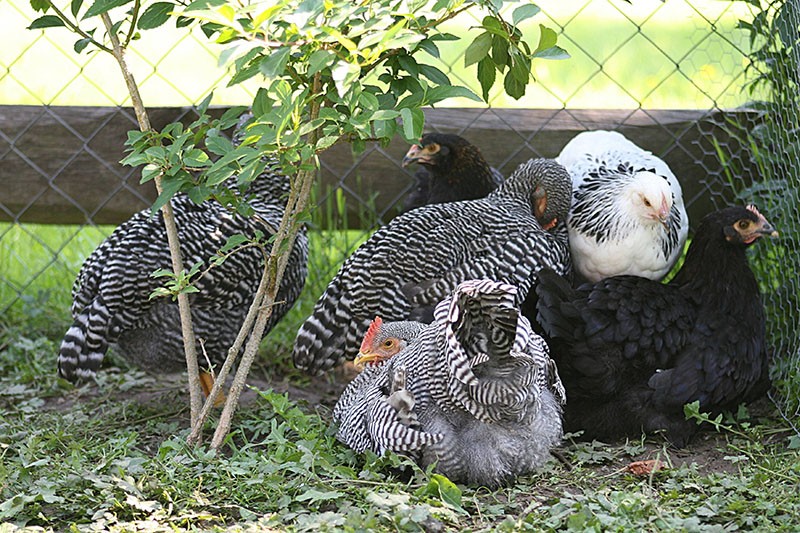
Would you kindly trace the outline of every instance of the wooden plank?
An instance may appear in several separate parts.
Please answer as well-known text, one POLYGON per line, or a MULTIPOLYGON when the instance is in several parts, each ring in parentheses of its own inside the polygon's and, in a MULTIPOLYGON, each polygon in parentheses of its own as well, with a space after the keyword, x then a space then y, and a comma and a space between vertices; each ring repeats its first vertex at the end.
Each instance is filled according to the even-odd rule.
MULTIPOLYGON (((133 112, 130 108, 82 107, 0 106, 0 220, 47 223, 80 223, 115 224, 127 219, 131 214, 150 205, 155 196, 152 184, 139 185, 139 171, 120 165, 128 130, 137 128, 133 112)), ((507 175, 529 157, 554 157, 575 133, 590 129, 617 129, 641 146, 664 158, 682 182, 692 221, 732 197, 719 166, 711 139, 715 138, 750 173, 738 147, 723 128, 730 114, 688 110, 555 110, 459 108, 426 110, 427 129, 460 133, 479 147, 488 161, 507 175)), ((363 154, 353 155, 348 145, 337 146, 323 154, 321 202, 339 186, 344 190, 350 226, 369 226, 373 220, 386 221, 397 212, 396 208, 413 182, 413 169, 401 169, 399 162, 409 146, 398 137, 385 150, 371 145, 363 154)), ((197 116, 191 108, 152 108, 149 113, 155 129, 175 120, 192 120, 197 116)), ((746 113, 736 113, 740 120, 751 120, 746 113)))

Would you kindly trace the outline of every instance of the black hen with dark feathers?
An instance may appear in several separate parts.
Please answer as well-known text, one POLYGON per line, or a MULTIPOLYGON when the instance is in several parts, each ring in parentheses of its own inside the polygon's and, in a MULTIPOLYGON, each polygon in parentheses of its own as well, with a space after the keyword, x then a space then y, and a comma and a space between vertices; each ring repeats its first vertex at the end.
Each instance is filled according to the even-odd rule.
POLYGON ((406 199, 404 210, 409 210, 426 205, 482 198, 498 187, 503 181, 503 176, 486 162, 479 149, 460 136, 454 134, 428 133, 421 137, 419 143, 412 146, 402 161, 404 167, 416 162, 421 168, 413 175, 416 180, 415 187, 406 199))
POLYGON ((574 289, 552 270, 540 270, 536 292, 539 298, 537 320, 544 329, 567 392, 568 403, 565 409, 565 431, 585 430, 584 437, 607 440, 664 430, 668 439, 676 446, 684 446, 697 430, 696 422, 685 420, 683 405, 697 400, 703 412, 715 413, 751 399, 768 386, 765 317, 757 282, 747 263, 746 248, 762 236, 777 236, 777 232, 753 206, 726 208, 706 216, 700 223, 680 272, 667 284, 632 276, 612 277, 574 289))

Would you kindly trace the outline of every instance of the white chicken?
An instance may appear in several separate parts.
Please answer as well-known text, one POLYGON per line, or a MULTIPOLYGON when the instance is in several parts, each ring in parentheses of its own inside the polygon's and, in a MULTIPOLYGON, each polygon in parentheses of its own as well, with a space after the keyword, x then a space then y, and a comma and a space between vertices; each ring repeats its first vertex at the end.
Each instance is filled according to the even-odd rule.
POLYGON ((573 183, 573 198, 567 222, 571 252, 575 270, 586 280, 593 282, 616 275, 635 275, 658 281, 670 271, 682 252, 688 233, 688 217, 684 207, 680 183, 664 161, 637 146, 618 132, 598 130, 578 134, 563 149, 557 159, 570 173, 573 183))

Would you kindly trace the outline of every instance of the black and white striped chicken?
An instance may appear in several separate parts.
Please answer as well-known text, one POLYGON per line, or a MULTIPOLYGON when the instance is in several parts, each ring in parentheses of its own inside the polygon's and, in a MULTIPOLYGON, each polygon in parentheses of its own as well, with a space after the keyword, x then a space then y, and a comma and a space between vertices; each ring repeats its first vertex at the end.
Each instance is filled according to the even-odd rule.
MULTIPOLYGON (((149 208, 137 213, 118 227, 85 261, 74 284, 72 311, 74 322, 63 339, 58 356, 58 372, 70 382, 92 377, 99 368, 110 345, 117 344, 117 352, 131 363, 150 371, 173 372, 185 368, 185 357, 177 302, 163 298, 150 300, 150 294, 164 282, 150 275, 158 269, 171 269, 171 260, 161 210, 152 216, 149 208)), ((197 205, 184 194, 178 194, 171 200, 179 235, 184 263, 189 266, 201 261, 207 263, 232 235, 241 234, 253 239, 257 231, 267 235, 274 233, 280 220, 290 187, 289 178, 282 174, 277 165, 268 164, 267 169, 252 182, 247 190, 256 215, 248 217, 230 212, 217 202, 210 200, 197 205)), ((224 361, 255 295, 263 271, 264 255, 255 246, 237 252, 195 282, 198 292, 189 295, 195 336, 204 340, 204 349, 213 365, 224 361)), ((303 229, 295 242, 276 300, 276 305, 265 331, 269 331, 291 307, 304 286, 307 269, 307 238, 303 229)), ((199 345, 198 356, 201 368, 208 367, 199 345)))
POLYGON ((405 201, 405 211, 426 205, 481 198, 497 188, 503 180, 502 174, 487 163, 479 149, 462 137, 454 134, 436 133, 429 133, 422 136, 417 144, 412 145, 401 162, 404 167, 414 163, 421 167, 413 174, 416 181, 414 188, 405 201))
POLYGON ((745 250, 762 236, 777 237, 777 232, 753 206, 727 208, 707 215, 699 224, 681 269, 668 284, 633 276, 616 276, 575 288, 552 271, 542 270, 536 289, 539 299, 537 320, 543 329, 569 398, 565 411, 565 430, 585 432, 585 437, 607 440, 664 430, 669 440, 677 446, 685 445, 698 428, 694 421, 685 419, 683 405, 697 400, 702 411, 714 413, 732 408, 765 392, 769 385, 765 316, 756 279, 748 265, 745 250))
POLYGON ((687 212, 684 207, 680 183, 664 161, 637 146, 618 132, 600 130, 580 133, 563 148, 557 159, 569 172, 573 180, 573 202, 567 222, 572 258, 576 273, 585 279, 594 282, 609 276, 629 274, 659 280, 668 273, 683 251, 689 227, 687 212))
POLYGON ((425 206, 405 213, 380 229, 348 258, 318 301, 311 315, 299 329, 293 355, 296 367, 312 373, 322 372, 357 354, 360 341, 372 319, 378 315, 389 321, 410 320, 429 322, 436 304, 451 293, 459 283, 468 279, 487 278, 509 283, 519 288, 518 297, 521 301, 530 290, 539 269, 548 266, 563 274, 571 272, 566 231, 563 222, 569 206, 570 178, 563 168, 553 160, 535 159, 522 164, 498 189, 481 199, 425 206))
POLYGON ((548 460, 550 449, 562 439, 561 409, 565 399, 563 387, 544 340, 533 332, 528 321, 517 311, 517 287, 489 280, 469 280, 460 284, 453 294, 436 306, 434 323, 427 325, 412 322, 374 323, 365 337, 357 362, 366 363, 366 369, 354 379, 343 393, 334 409, 334 419, 338 424, 337 438, 358 452, 370 450, 379 454, 387 450, 410 455, 424 467, 435 463, 437 471, 458 482, 494 487, 534 471, 548 460))

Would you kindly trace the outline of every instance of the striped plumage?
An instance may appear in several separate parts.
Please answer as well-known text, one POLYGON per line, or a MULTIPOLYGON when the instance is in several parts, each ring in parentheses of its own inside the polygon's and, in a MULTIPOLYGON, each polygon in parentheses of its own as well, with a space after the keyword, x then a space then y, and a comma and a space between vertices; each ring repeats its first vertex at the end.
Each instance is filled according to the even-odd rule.
MULTIPOLYGON (((410 455, 424 467, 436 462, 436 470, 454 481, 493 487, 533 471, 547 460, 551 448, 559 443, 562 436, 561 407, 565 400, 564 391, 545 342, 531 330, 529 322, 518 313, 515 286, 484 279, 466 281, 436 307, 434 322, 417 333, 399 353, 382 363, 367 367, 344 391, 334 410, 334 419, 338 424, 337 438, 357 451, 371 450, 377 453, 389 450, 410 455)), ((409 328, 402 323, 384 323, 380 335, 402 337, 409 328)))
POLYGON ((408 320, 430 321, 433 307, 465 280, 484 277, 506 282, 518 287, 520 302, 530 290, 539 269, 548 266, 564 274, 570 271, 566 231, 563 224, 557 224, 550 232, 541 229, 565 218, 569 206, 570 181, 565 169, 552 160, 536 159, 524 163, 500 187, 485 198, 467 201, 426 206, 405 213, 380 229, 348 258, 318 301, 311 315, 299 330, 293 354, 295 366, 312 373, 327 370, 343 360, 355 357, 361 340, 372 318, 378 315, 389 321, 408 320))
POLYGON ((573 180, 573 199, 569 217, 567 221, 572 257, 576 272, 586 279, 593 282, 611 276, 628 274, 658 280, 666 275, 682 253, 688 231, 688 217, 684 207, 680 183, 664 161, 637 146, 618 132, 606 131, 592 131, 579 134, 566 145, 558 157, 558 161, 567 168, 573 180))
MULTIPOLYGON (((85 261, 74 284, 72 311, 74 322, 64 337, 58 356, 59 374, 70 381, 92 377, 100 366, 110 344, 116 343, 120 354, 133 364, 152 371, 169 372, 186 368, 177 303, 163 298, 148 299, 153 290, 163 284, 163 278, 153 278, 150 274, 159 269, 171 269, 171 261, 161 211, 154 215, 147 209, 137 213, 118 227, 85 261)), ((248 189, 256 215, 250 218, 231 213, 214 200, 197 205, 184 194, 176 195, 171 201, 176 220, 184 262, 187 268, 200 260, 207 263, 232 235, 243 234, 252 238, 258 230, 267 235, 274 232, 281 217, 290 185, 287 177, 281 174, 276 165, 268 165, 267 170, 253 181, 248 189)), ((224 360, 253 299, 263 271, 263 256, 259 248, 251 247, 234 254, 195 283, 200 292, 189 294, 196 337, 205 341, 205 350, 213 364, 224 360)), ((266 330, 270 330, 292 305, 304 285, 307 268, 307 240, 304 229, 297 237, 276 301, 283 302, 275 306, 266 330)), ((202 351, 198 349, 200 366, 207 366, 202 351)))

